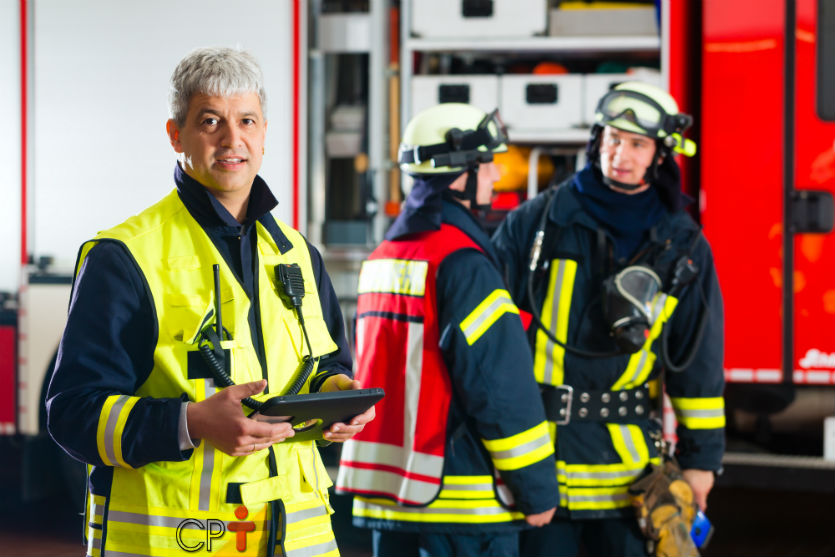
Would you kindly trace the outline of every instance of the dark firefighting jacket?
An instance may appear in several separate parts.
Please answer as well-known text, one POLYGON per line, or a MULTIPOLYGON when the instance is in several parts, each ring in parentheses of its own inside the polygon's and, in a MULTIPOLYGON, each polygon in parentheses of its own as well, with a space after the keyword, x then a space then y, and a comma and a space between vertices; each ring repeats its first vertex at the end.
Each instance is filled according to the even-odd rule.
POLYGON ((529 340, 534 349, 534 374, 541 385, 555 440, 560 497, 559 515, 582 519, 633 514, 626 489, 650 463, 660 461, 653 436, 660 427, 649 416, 648 394, 658 398, 657 380, 662 367, 662 331, 667 328, 670 360, 676 365, 684 360, 693 345, 697 345, 691 362, 681 371, 664 373, 664 383, 677 417, 677 457, 683 467, 718 471, 724 449, 723 306, 710 248, 694 221, 684 211, 666 212, 646 234, 632 261, 614 260, 612 234, 585 211, 577 190, 570 180, 524 204, 507 217, 493 238, 513 299, 523 310, 536 312, 560 342, 585 351, 604 354, 617 351, 604 316, 602 282, 630 263, 640 262, 653 267, 665 283, 652 305, 653 323, 643 347, 636 353, 594 358, 578 355, 553 342, 533 323, 529 329, 529 340), (690 258, 698 270, 696 278, 673 295, 669 290, 672 271, 682 257, 690 258), (550 205, 539 264, 532 275, 528 270, 536 232, 550 196, 556 196, 550 205), (701 340, 698 336, 700 317, 706 319, 701 340), (529 299, 528 286, 532 276, 533 301, 529 299))
POLYGON ((366 386, 386 387, 387 397, 377 405, 375 424, 344 445, 337 490, 354 494, 354 522, 357 526, 384 529, 471 533, 519 528, 526 514, 542 512, 557 504, 552 451, 547 425, 531 370, 531 359, 518 311, 501 280, 489 240, 473 217, 457 202, 443 202, 441 229, 403 235, 382 244, 364 264, 360 277, 357 323, 357 378, 366 386))

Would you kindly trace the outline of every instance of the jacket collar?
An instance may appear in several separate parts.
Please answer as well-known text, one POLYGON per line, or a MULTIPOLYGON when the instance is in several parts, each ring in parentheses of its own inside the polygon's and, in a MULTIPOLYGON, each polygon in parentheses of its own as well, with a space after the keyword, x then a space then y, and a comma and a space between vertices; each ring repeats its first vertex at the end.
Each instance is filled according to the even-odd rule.
POLYGON ((403 236, 415 233, 439 229, 441 224, 441 208, 445 190, 456 179, 459 174, 441 174, 437 175, 414 175, 412 188, 405 201, 402 211, 384 235, 386 240, 395 240, 403 236))
MULTIPOLYGON (((202 226, 223 226, 240 228, 241 224, 229 212, 209 191, 206 187, 190 176, 176 163, 174 173, 174 180, 179 196, 189 211, 202 226)), ((243 226, 247 227, 257 220, 261 219, 277 206, 278 202, 266 183, 261 177, 256 175, 250 191, 250 196, 245 220, 243 226)))
POLYGON ((489 237, 480 224, 469 210, 458 202, 446 199, 444 199, 442 204, 441 211, 442 221, 458 228, 470 237, 478 246, 484 250, 493 261, 498 261, 497 257, 489 237))
MULTIPOLYGON (((549 211, 548 219, 558 226, 580 225, 592 230, 596 230, 602 226, 590 215, 585 211, 579 198, 579 193, 570 187, 573 180, 573 176, 556 186, 553 195, 557 196, 551 204, 549 211)), ((682 208, 674 213, 666 211, 656 225, 656 231, 659 238, 668 238, 680 230, 686 230, 688 234, 699 228, 682 208)))

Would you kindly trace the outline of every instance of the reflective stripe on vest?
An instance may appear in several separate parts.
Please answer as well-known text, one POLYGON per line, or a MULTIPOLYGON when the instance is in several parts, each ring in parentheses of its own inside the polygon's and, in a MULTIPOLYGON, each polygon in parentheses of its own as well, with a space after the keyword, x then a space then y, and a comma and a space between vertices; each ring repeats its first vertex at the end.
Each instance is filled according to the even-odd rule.
POLYGON ((284 505, 285 527, 285 541, 279 540, 285 557, 317 557, 322 556, 335 557, 339 555, 333 532, 330 527, 330 518, 328 510, 316 501, 311 500, 304 502, 284 505))
POLYGON ((168 509, 166 514, 158 512, 153 514, 131 510, 121 510, 111 505, 108 511, 107 522, 106 556, 146 556, 179 555, 187 552, 208 551, 212 554, 261 555, 265 553, 270 530, 269 505, 263 505, 255 512, 250 508, 244 508, 245 513, 240 516, 234 515, 223 517, 215 512, 206 512, 168 509), (245 550, 239 551, 238 538, 231 525, 244 520, 249 524, 244 537, 245 550))
POLYGON ((426 470, 433 471, 443 467, 443 457, 429 454, 413 453, 408 449, 387 444, 364 441, 352 441, 343 445, 337 486, 340 490, 348 488, 354 493, 376 494, 381 492, 392 495, 395 500, 402 502, 429 500, 439 494, 440 480, 438 476, 424 474, 420 472, 426 470), (404 463, 408 463, 409 469, 405 470, 404 463))
MULTIPOLYGON (((209 443, 203 442, 196 448, 192 456, 195 467, 200 473, 192 475, 191 497, 190 504, 193 509, 195 507, 202 511, 209 511, 212 489, 212 481, 215 474, 215 464, 220 453, 209 443)), ((205 400, 213 395, 216 391, 214 380, 205 378, 203 393, 195 401, 205 400)))
MULTIPOLYGON (((220 521, 215 513, 180 511, 175 514, 149 514, 112 509, 108 510, 108 556, 143 556, 178 555, 187 552, 207 551, 212 554, 247 555, 264 555, 271 524, 268 505, 263 505, 257 513, 243 506, 244 514, 220 521), (234 525, 242 520, 249 524, 243 536, 245 548, 240 545, 241 540, 234 525), (118 542, 112 542, 109 538, 112 532, 118 534, 118 542)), ((316 496, 307 499, 281 505, 284 540, 276 539, 285 557, 338 556, 338 551, 330 523, 330 509, 316 496)), ((88 555, 100 555, 101 529, 95 530, 91 527, 88 533, 88 555)), ((96 497, 97 505, 103 505, 103 498, 96 497)))
POLYGON ((99 557, 101 553, 101 545, 105 506, 105 498, 102 496, 94 495, 87 498, 86 513, 87 524, 85 529, 87 540, 87 555, 91 557, 99 557))
MULTIPOLYGON (((262 399, 286 391, 308 349, 295 312, 286 308, 278 296, 273 267, 280 263, 297 263, 301 268, 306 290, 302 303, 308 337, 315 357, 332 353, 337 349, 324 320, 307 243, 298 232, 280 222, 276 223, 293 246, 282 254, 268 230, 256 222, 258 303, 264 349, 263 364, 254 347, 248 319, 251 301, 205 232, 188 212, 174 190, 160 202, 83 246, 76 269, 80 269, 88 252, 96 242, 116 240, 126 247, 145 279, 158 321, 158 338, 154 354, 154 368, 134 396, 123 399, 120 394, 108 398, 99 418, 97 441, 104 462, 115 465, 104 534, 105 553, 118 552, 157 556, 174 538, 163 540, 152 534, 154 526, 120 522, 115 518, 129 516, 199 518, 233 521, 238 504, 226 503, 228 482, 239 484, 244 506, 264 514, 265 502, 281 499, 290 504, 311 499, 328 509, 327 500, 328 476, 312 442, 282 443, 270 448, 281 476, 271 477, 265 451, 233 459, 202 441, 189 460, 155 462, 135 471, 129 468, 121 455, 121 443, 126 421, 130 418, 131 402, 139 397, 178 398, 184 393, 194 402, 204 400, 216 392, 213 379, 189 377, 185 367, 202 326, 212 322, 214 299, 212 264, 219 264, 221 280, 220 298, 224 325, 233 337, 220 345, 231 354, 230 374, 237 384, 267 378, 269 393, 254 397, 262 399), (133 514, 127 515, 111 514, 115 511, 133 514)), ((249 538, 266 548, 265 530, 257 529, 249 538)), ((330 532, 330 525, 322 526, 322 534, 330 532)), ((309 381, 300 392, 308 392, 309 381)))

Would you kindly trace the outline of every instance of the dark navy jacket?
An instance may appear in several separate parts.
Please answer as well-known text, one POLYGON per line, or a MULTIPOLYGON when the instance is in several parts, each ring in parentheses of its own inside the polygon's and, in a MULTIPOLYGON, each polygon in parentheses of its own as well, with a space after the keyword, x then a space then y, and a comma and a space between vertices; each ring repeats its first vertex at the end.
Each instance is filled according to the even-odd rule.
MULTIPOLYGON (((602 310, 602 281, 628 264, 614 257, 614 239, 610 231, 586 211, 576 188, 569 179, 551 192, 544 192, 510 213, 494 235, 493 242, 504 268, 511 295, 521 309, 541 312, 547 284, 547 270, 537 272, 534 281, 534 299, 532 304, 527 293, 531 247, 546 204, 551 195, 556 196, 547 216, 549 223, 539 267, 556 259, 577 261, 577 266, 568 318, 567 340, 569 345, 588 351, 603 353, 616 349, 602 310)), ((675 261, 688 252, 699 270, 697 278, 682 290, 670 322, 669 344, 672 363, 679 364, 694 345, 700 317, 705 310, 707 319, 703 338, 697 347, 692 363, 682 372, 665 374, 666 389, 671 398, 721 400, 724 386, 723 365, 723 304, 710 247, 694 221, 682 209, 672 213, 665 209, 653 228, 647 230, 635 253, 639 261, 649 258, 665 282, 675 261)), ((574 422, 557 428, 556 459, 568 464, 589 465, 614 462, 611 443, 604 422, 574 422)), ((577 390, 609 390, 624 371, 629 355, 592 359, 566 352, 564 362, 564 382, 577 390)), ((719 470, 724 449, 724 429, 690 429, 678 423, 677 457, 683 468, 719 470)), ((586 511, 578 514, 586 517, 612 516, 612 511, 586 511)), ((657 358, 650 378, 658 378, 662 362, 657 358)), ((650 420, 638 420, 643 429, 654 428, 650 420)), ((531 324, 529 338, 533 344, 536 326, 531 324)), ((653 353, 659 354, 660 339, 653 344, 653 353)), ((632 514, 631 508, 624 507, 620 514, 632 514)), ((657 454, 650 441, 650 456, 657 454)))

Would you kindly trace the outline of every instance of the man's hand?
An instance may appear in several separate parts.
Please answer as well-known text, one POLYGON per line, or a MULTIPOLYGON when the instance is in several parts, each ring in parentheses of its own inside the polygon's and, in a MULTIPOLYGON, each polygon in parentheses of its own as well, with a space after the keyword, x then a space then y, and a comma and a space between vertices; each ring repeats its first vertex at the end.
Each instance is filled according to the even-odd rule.
POLYGON ((286 422, 272 424, 251 419, 245 416, 241 407, 241 399, 263 392, 267 380, 263 380, 227 387, 205 400, 187 405, 187 425, 190 437, 194 439, 202 439, 211 443, 214 447, 231 456, 246 456, 280 442, 294 435, 293 427, 286 422))
POLYGON ((550 523, 555 513, 556 507, 540 513, 525 516, 525 519, 528 524, 535 527, 541 527, 550 523))
MULTIPOLYGON (((353 418, 349 424, 338 422, 333 424, 324 432, 323 436, 325 440, 336 442, 343 442, 348 440, 363 429, 365 424, 371 421, 375 416, 375 409, 373 405, 371 408, 353 418)), ((327 378, 320 388, 319 392, 328 392, 344 390, 354 390, 362 388, 360 382, 352 379, 344 374, 339 374, 327 378)))
POLYGON ((687 469, 682 471, 683 477, 692 488, 695 502, 704 513, 707 508, 707 497, 713 486, 714 482, 714 474, 712 471, 696 469, 687 469))

